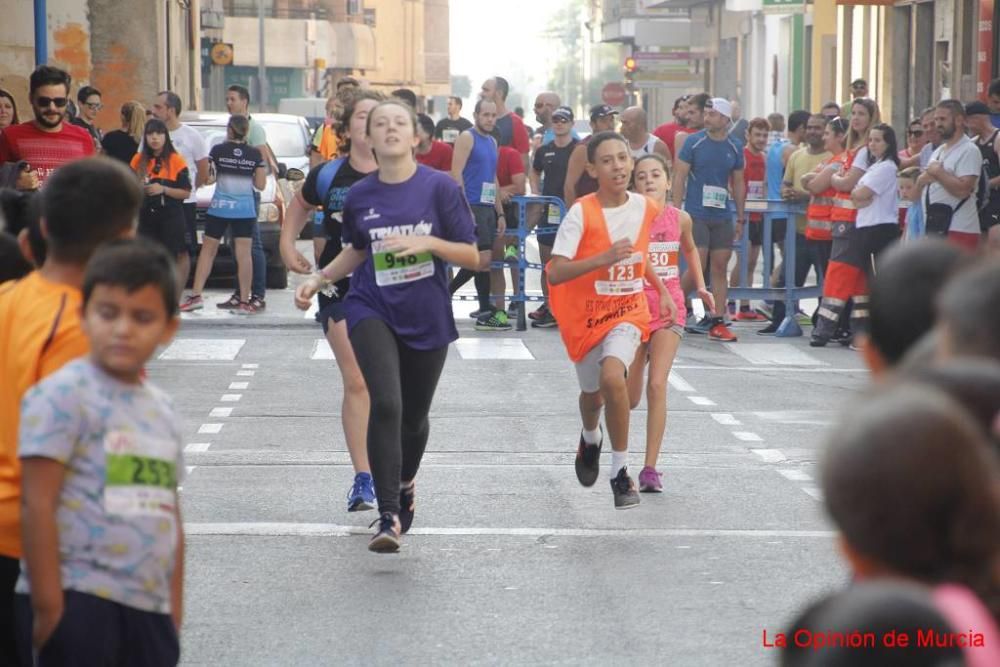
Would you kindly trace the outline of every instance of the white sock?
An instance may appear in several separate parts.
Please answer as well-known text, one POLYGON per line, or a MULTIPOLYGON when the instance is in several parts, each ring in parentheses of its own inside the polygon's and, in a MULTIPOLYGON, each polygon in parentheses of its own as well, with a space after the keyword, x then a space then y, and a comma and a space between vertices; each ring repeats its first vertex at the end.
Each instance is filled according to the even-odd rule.
POLYGON ((592 430, 582 429, 582 435, 584 442, 590 445, 596 445, 600 444, 601 436, 600 426, 596 429, 592 430))
POLYGON ((621 469, 627 467, 627 462, 628 454, 627 450, 621 452, 613 450, 612 453, 611 474, 614 478, 621 469))

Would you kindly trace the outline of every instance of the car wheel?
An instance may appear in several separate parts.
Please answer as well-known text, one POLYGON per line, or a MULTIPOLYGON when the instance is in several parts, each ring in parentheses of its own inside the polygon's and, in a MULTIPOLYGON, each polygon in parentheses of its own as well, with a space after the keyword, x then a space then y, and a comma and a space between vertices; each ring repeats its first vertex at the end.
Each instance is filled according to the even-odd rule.
POLYGON ((288 277, 286 268, 283 266, 270 266, 267 268, 266 283, 267 289, 285 289, 288 285, 288 277))

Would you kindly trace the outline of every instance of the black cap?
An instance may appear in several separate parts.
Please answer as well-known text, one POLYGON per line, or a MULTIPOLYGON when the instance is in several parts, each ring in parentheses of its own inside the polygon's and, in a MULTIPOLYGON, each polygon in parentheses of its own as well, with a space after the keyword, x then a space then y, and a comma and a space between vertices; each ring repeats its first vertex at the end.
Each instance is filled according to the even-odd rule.
POLYGON ((571 108, 567 106, 559 106, 552 112, 551 117, 554 119, 558 117, 571 121, 575 120, 573 112, 571 108))
POLYGON ((615 115, 619 112, 609 105, 605 104, 591 106, 590 113, 590 117, 591 123, 599 118, 611 115, 615 115))
POLYGON ((965 116, 980 115, 989 115, 990 111, 988 107, 984 102, 979 101, 975 101, 965 105, 965 116))

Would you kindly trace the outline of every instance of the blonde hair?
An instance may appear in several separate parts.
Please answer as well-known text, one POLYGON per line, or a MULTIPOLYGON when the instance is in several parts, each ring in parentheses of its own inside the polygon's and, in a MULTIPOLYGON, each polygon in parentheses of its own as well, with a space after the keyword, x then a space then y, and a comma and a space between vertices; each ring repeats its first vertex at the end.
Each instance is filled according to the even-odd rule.
POLYGON ((137 144, 142 144, 144 136, 144 130, 146 122, 146 111, 142 104, 136 101, 129 101, 122 105, 120 111, 123 123, 126 128, 127 134, 135 140, 137 144))

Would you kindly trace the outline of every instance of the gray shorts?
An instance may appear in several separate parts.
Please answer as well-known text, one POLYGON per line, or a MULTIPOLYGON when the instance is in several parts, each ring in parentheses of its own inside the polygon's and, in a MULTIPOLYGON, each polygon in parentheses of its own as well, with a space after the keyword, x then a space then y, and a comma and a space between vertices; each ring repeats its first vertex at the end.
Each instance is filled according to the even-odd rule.
POLYGON ((600 389, 600 373, 601 365, 606 358, 613 357, 621 361, 627 370, 633 362, 638 348, 641 343, 642 333, 636 326, 628 323, 622 323, 612 329, 601 342, 594 346, 583 359, 575 364, 575 368, 581 390, 585 393, 597 393, 600 389))
POLYGON ((471 207, 476 226, 477 238, 477 246, 480 251, 491 250, 497 231, 498 221, 496 211, 493 206, 487 206, 473 205, 471 207))
POLYGON ((732 219, 723 220, 699 218, 693 218, 693 234, 695 245, 699 248, 706 248, 710 251, 732 248, 735 234, 735 225, 732 219))

